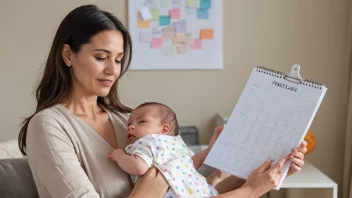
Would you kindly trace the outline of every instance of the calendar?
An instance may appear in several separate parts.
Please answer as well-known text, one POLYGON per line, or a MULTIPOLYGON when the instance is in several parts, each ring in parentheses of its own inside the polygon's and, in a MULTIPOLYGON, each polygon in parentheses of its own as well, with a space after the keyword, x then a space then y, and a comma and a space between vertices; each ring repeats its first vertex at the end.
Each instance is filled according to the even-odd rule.
MULTIPOLYGON (((273 164, 283 157, 291 152, 293 148, 298 146, 303 139, 311 124, 325 94, 328 89, 322 84, 301 78, 299 74, 299 65, 294 65, 291 72, 287 74, 262 67, 255 67, 252 72, 238 102, 233 110, 225 127, 206 159, 204 163, 208 165, 224 171, 241 178, 246 179, 252 171, 261 165, 269 158, 273 159, 273 164)), ((277 188, 279 189, 289 169, 289 160, 283 167, 283 175, 277 188)))

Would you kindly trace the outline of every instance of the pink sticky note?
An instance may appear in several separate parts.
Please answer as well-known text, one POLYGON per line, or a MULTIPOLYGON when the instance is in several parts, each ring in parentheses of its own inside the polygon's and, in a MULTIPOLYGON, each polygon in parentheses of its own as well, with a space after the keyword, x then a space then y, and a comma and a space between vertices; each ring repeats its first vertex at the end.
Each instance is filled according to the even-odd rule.
POLYGON ((188 48, 186 44, 178 44, 176 45, 177 51, 179 54, 183 54, 187 52, 188 50, 188 48))
POLYGON ((163 43, 163 39, 161 38, 153 38, 151 42, 151 48, 161 48, 163 43))
POLYGON ((173 19, 180 19, 181 12, 179 8, 175 8, 177 9, 171 9, 169 12, 170 18, 173 19))
POLYGON ((194 39, 193 42, 193 44, 191 44, 191 48, 194 49, 202 49, 202 40, 200 39, 194 39))

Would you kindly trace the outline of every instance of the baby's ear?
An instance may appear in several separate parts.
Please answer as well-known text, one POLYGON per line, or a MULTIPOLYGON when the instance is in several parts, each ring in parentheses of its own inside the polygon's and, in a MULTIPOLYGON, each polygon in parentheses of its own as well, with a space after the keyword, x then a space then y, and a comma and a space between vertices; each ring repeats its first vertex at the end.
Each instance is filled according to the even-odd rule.
POLYGON ((161 133, 164 134, 168 134, 170 129, 168 124, 164 124, 162 125, 162 129, 161 133))

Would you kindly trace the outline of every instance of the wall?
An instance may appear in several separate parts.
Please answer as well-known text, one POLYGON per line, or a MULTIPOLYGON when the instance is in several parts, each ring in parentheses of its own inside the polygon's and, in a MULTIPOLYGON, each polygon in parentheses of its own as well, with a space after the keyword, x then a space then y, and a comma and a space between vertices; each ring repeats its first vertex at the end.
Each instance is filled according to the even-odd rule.
MULTIPOLYGON (((241 1, 223 0, 223 33, 224 69, 213 71, 196 70, 188 71, 131 71, 123 79, 120 91, 122 98, 128 105, 135 106, 144 101, 158 101, 166 103, 176 110, 181 125, 196 125, 201 132, 201 142, 206 143, 212 132, 215 113, 229 114, 237 101, 253 67, 260 65, 283 71, 289 71, 292 64, 297 63, 301 65, 301 72, 303 77, 323 82, 328 88, 327 94, 311 127, 315 131, 318 144, 317 149, 306 158, 339 183, 342 181, 342 171, 348 88, 348 77, 347 48, 350 5, 350 0, 340 0, 282 1, 278 0, 258 1, 251 0, 241 1)), ((37 77, 44 63, 55 32, 61 20, 72 8, 85 3, 95 3, 117 15, 127 25, 127 0, 95 1, 84 0, 76 1, 48 1, 44 0, 26 1, 14 0, 2 2, 0 9, 0 22, 1 26, 0 41, 0 87, 1 93, 0 114, 2 130, 0 134, 0 142, 17 137, 20 118, 30 114, 35 107, 32 93, 37 82, 37 77)))

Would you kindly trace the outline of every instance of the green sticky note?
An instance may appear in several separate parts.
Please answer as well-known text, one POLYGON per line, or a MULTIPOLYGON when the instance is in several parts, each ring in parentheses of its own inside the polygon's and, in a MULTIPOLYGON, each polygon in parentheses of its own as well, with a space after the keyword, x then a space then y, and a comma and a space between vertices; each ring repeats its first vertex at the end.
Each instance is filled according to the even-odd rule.
POLYGON ((160 16, 159 18, 159 22, 160 26, 166 26, 170 25, 170 17, 168 16, 160 16))
POLYGON ((200 0, 186 0, 186 6, 188 7, 199 8, 200 4, 200 0))
POLYGON ((150 20, 155 21, 159 20, 160 12, 160 10, 155 8, 150 8, 150 12, 152 16, 152 19, 150 20))

